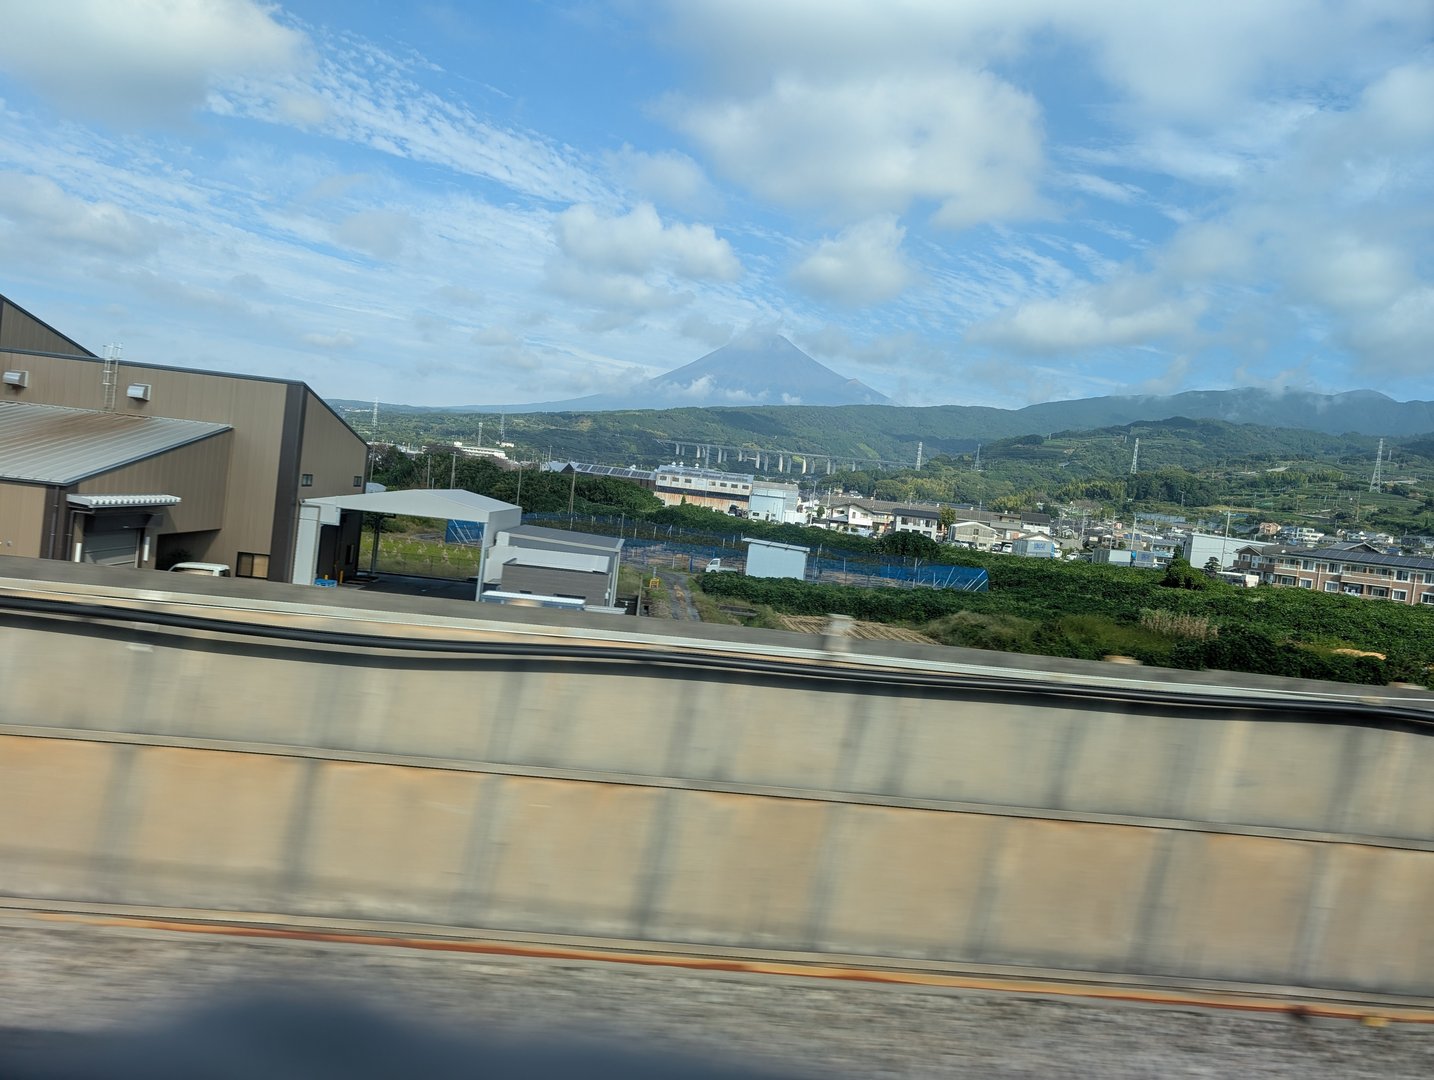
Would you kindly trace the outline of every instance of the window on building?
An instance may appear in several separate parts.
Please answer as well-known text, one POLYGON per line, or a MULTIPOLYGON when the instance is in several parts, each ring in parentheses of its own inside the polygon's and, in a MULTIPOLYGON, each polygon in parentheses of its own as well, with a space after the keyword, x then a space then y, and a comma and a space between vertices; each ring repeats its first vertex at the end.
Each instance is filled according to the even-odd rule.
POLYGON ((1389 593, 1388 589, 1380 587, 1372 587, 1370 590, 1370 596, 1377 598, 1386 598, 1389 593))
POLYGON ((1338 591, 1338 583, 1331 581, 1325 583, 1324 590, 1328 593, 1333 593, 1338 591))
POLYGON ((1410 580, 1410 572, 1406 570, 1398 570, 1395 575, 1397 581, 1406 581, 1410 580))
POLYGON ((1421 597, 1421 603, 1434 605, 1434 592, 1425 592, 1421 597))
POLYGON ((1393 590, 1392 597, 1395 601, 1403 602, 1407 602, 1408 597, 1407 590, 1401 590, 1397 589, 1393 590))
POLYGON ((305 473, 301 475, 301 486, 306 487, 312 487, 314 482, 314 474, 305 473))
POLYGON ((1309 589, 1313 587, 1313 582, 1309 579, 1301 579, 1299 582, 1299 587, 1309 589))
POLYGON ((239 552, 236 561, 235 576, 242 577, 267 578, 269 570, 269 555, 265 553, 259 553, 239 552))
POLYGON ((352 486, 356 488, 362 487, 364 483, 362 475, 354 475, 352 486))

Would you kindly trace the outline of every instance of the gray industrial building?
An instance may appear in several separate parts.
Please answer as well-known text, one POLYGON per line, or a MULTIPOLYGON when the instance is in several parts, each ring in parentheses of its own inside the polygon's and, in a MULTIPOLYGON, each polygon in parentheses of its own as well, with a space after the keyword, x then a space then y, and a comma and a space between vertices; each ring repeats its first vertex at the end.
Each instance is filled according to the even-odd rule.
POLYGON ((518 525, 499 533, 486 561, 489 568, 484 581, 497 581, 497 586, 503 593, 577 599, 589 610, 617 608, 618 573, 623 539, 528 525, 518 525))
MULTIPOLYGON (((363 491, 367 443, 303 382, 166 367, 97 355, 0 296, 0 553, 143 568, 163 568, 180 559, 227 563, 236 575, 289 581, 300 506, 303 499, 363 491)), ((336 576, 357 569, 358 523, 356 516, 347 533, 332 527, 323 534, 319 556, 321 572, 336 576)))

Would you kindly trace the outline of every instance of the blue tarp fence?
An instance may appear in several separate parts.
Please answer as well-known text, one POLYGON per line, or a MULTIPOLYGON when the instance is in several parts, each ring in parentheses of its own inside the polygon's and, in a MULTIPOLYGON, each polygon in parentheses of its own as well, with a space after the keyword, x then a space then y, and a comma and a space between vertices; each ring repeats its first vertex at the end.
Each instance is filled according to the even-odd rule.
POLYGON ((478 545, 482 543, 484 528, 482 522, 451 520, 446 523, 445 543, 453 544, 478 545))
MULTIPOLYGON (((709 560, 721 557, 724 567, 740 570, 745 566, 746 547, 736 535, 721 543, 711 543, 710 534, 702 534, 707 543, 683 542, 688 531, 679 526, 655 524, 613 516, 551 514, 526 516, 527 521, 623 536, 622 562, 631 566, 672 568, 688 572, 701 572, 709 560)), ((988 591, 989 583, 986 569, 933 564, 906 564, 890 559, 861 560, 816 556, 808 558, 808 580, 826 583, 878 587, 906 586, 955 589, 963 591, 988 591)))

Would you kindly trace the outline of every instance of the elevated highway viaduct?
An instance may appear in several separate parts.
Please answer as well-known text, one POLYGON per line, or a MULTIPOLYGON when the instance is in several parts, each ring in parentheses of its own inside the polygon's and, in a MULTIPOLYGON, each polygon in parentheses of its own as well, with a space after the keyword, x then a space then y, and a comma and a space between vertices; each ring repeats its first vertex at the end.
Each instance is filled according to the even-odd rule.
POLYGON ((105 908, 291 926, 394 926, 409 934, 463 935, 941 975, 1066 978, 1102 984, 1240 992, 1269 987, 1319 1000, 1434 1006, 1434 706, 1425 691, 1316 684, 541 611, 239 581, 145 574, 0 558, 0 902, 14 908, 105 908))

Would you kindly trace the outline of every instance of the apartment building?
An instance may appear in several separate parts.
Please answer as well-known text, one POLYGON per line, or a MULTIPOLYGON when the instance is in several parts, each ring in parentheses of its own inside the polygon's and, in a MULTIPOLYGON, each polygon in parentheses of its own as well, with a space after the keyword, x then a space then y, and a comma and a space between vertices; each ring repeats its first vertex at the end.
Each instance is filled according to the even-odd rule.
POLYGON ((1259 575, 1261 583, 1408 604, 1434 605, 1434 557, 1389 555, 1367 543, 1330 545, 1312 549, 1283 547, 1257 550, 1252 546, 1241 549, 1235 560, 1235 570, 1259 575))
POLYGON ((737 474, 708 469, 669 465, 654 470, 654 492, 667 505, 675 506, 684 504, 705 507, 722 512, 746 516, 749 510, 754 480, 753 474, 737 474))

